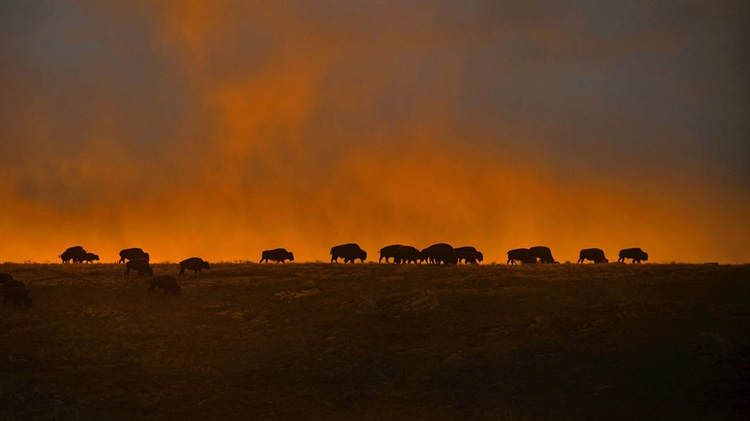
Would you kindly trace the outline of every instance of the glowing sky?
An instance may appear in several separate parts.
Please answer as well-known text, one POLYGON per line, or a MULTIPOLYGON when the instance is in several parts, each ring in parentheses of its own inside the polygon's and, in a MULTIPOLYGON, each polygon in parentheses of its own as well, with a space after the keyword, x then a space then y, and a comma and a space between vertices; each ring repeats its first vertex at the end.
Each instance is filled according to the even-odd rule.
POLYGON ((112 262, 121 248, 142 247, 157 261, 178 261, 193 255, 215 260, 259 260, 261 250, 285 246, 301 261, 328 260, 331 245, 357 241, 376 260, 378 249, 394 242, 422 247, 438 242, 477 246, 489 261, 504 262, 507 249, 547 244, 559 261, 575 261, 581 248, 601 247, 612 261, 620 248, 641 247, 657 262, 750 262, 750 3, 744 2, 250 2, 56 2, 4 1, 0 5, 0 261, 55 261, 64 248, 78 244, 112 262))

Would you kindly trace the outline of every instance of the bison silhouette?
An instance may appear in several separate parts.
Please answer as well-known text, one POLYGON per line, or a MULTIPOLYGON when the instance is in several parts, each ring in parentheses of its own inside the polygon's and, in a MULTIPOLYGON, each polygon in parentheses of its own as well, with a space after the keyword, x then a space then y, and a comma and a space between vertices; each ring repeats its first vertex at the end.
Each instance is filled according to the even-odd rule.
POLYGON ((412 246, 404 245, 396 249, 394 260, 395 263, 416 263, 420 261, 421 253, 418 249, 412 246))
POLYGON ((128 249, 124 249, 119 252, 120 259, 117 263, 124 263, 126 260, 143 259, 150 262, 150 257, 148 253, 146 253, 140 248, 130 248, 128 249))
POLYGON ((464 251, 459 254, 458 255, 459 262, 462 261, 467 264, 477 264, 477 259, 474 253, 473 253, 469 251, 464 251))
POLYGON ((464 247, 459 247, 454 249, 455 254, 460 257, 461 254, 465 252, 469 252, 473 254, 474 257, 477 262, 482 262, 483 260, 483 254, 476 249, 475 247, 469 246, 462 246, 464 247))
POLYGON ((625 259, 632 259, 633 263, 640 263, 643 261, 648 261, 648 254, 639 248, 627 248, 629 249, 624 249, 619 252, 618 258, 618 262, 624 262, 625 259))
POLYGON ((508 257, 507 264, 514 264, 518 262, 525 264, 533 264, 537 263, 536 257, 530 256, 529 249, 525 248, 521 248, 517 249, 513 249, 507 252, 508 257))
POLYGON ((597 263, 608 263, 608 259, 606 259, 604 252, 598 248, 591 248, 587 249, 582 249, 579 254, 579 258, 578 263, 582 263, 586 260, 594 261, 592 262, 597 263))
POLYGON ((552 255, 550 248, 543 246, 537 246, 529 248, 529 255, 535 258, 538 258, 541 263, 556 263, 552 255))
POLYGON ((93 263, 93 261, 99 261, 100 259, 98 255, 93 253, 89 253, 87 252, 81 259, 81 263, 84 262, 93 263))
POLYGON ((428 261, 428 263, 435 264, 458 264, 458 258, 452 246, 445 243, 437 243, 439 244, 434 244, 423 250, 422 249, 421 258, 428 261))
POLYGON ((354 263, 356 259, 360 259, 363 263, 366 259, 367 255, 366 251, 362 250, 358 244, 354 243, 349 243, 347 244, 339 245, 332 247, 330 251, 331 257, 331 263, 338 262, 338 258, 343 258, 345 263, 354 263))
POLYGON ((124 277, 128 279, 128 275, 131 270, 137 270, 139 276, 145 276, 143 275, 153 276, 153 270, 150 266, 148 260, 144 259, 132 259, 125 263, 126 268, 124 277))
POLYGON ((72 260, 74 263, 81 262, 83 258, 87 253, 85 249, 81 246, 74 246, 65 250, 62 254, 58 256, 62 261, 62 263, 68 263, 72 260))
POLYGON ((396 254, 398 250, 403 245, 399 244, 390 245, 382 248, 379 251, 380 256, 378 262, 381 263, 384 257, 387 263, 389 263, 389 258, 394 258, 394 263, 396 258, 396 254))
POLYGON ((180 268, 179 276, 183 275, 186 269, 189 270, 193 270, 195 274, 202 273, 202 269, 210 270, 210 266, 208 262, 198 257, 192 257, 179 262, 180 268))
POLYGON ((294 261, 294 256, 292 252, 288 252, 285 248, 278 248, 276 249, 263 251, 261 259, 259 263, 262 263, 270 261, 285 263, 285 259, 286 260, 294 261))
POLYGON ((173 293, 173 295, 178 295, 181 291, 181 287, 177 285, 176 280, 173 276, 169 275, 161 275, 151 279, 150 282, 149 293, 153 293, 156 288, 160 288, 164 289, 164 294, 166 295, 168 291, 173 293))

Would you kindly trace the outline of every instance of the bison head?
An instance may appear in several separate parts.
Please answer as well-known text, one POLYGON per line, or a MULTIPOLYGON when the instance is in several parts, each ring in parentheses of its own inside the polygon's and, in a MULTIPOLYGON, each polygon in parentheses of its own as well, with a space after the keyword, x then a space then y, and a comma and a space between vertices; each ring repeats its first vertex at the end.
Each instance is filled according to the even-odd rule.
POLYGON ((146 261, 150 261, 150 257, 148 253, 144 253, 143 256, 143 257, 146 261))
POLYGON ((360 250, 359 255, 356 257, 359 258, 362 260, 363 263, 367 258, 367 252, 363 250, 360 250))
POLYGON ((208 262, 204 260, 202 265, 204 269, 209 270, 210 270, 210 266, 208 262))
POLYGON ((642 260, 647 261, 648 261, 648 253, 644 252, 643 252, 642 256, 642 260))
POLYGON ((287 255, 290 261, 294 261, 294 256, 292 252, 289 252, 288 255, 287 255))
POLYGON ((90 256, 92 261, 99 261, 100 259, 98 255, 94 254, 91 256, 90 256))

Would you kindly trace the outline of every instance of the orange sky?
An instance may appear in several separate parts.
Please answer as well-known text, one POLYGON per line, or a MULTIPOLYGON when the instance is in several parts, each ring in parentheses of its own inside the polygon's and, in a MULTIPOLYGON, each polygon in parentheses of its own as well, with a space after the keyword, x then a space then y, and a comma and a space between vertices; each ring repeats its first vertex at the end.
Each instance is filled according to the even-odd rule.
POLYGON ((612 261, 620 248, 642 247, 655 262, 750 262, 750 175, 748 171, 748 83, 740 75, 748 69, 747 12, 743 7, 687 10, 682 23, 660 20, 674 10, 632 10, 638 24, 613 30, 600 23, 612 11, 551 5, 540 10, 519 6, 385 3, 362 7, 328 3, 268 3, 166 2, 160 5, 139 2, 110 5, 41 3, 31 8, 21 3, 3 4, 0 129, 0 261, 55 261, 64 248, 80 244, 106 261, 117 261, 120 248, 142 247, 158 262, 200 256, 208 260, 259 260, 261 250, 285 246, 301 261, 328 260, 331 245, 357 241, 376 261, 378 248, 397 242, 422 248, 436 242, 477 246, 489 261, 504 262, 510 248, 548 245, 559 261, 575 261, 581 248, 600 247, 612 261), (735 45, 726 58, 719 47, 735 45))

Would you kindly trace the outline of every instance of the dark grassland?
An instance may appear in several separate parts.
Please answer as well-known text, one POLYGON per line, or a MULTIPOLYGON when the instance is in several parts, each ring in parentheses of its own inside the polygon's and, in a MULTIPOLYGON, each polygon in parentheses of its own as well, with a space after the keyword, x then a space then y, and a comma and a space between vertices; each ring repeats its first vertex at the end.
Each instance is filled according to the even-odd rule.
MULTIPOLYGON (((594 265, 433 267, 427 266, 304 264, 271 265, 215 263, 203 276, 188 275, 179 280, 183 295, 147 294, 148 278, 123 279, 124 265, 1 264, 0 269, 25 282, 35 303, 31 308, 14 308, 9 302, 0 312, 0 420, 245 420, 269 418, 303 420, 485 419, 490 420, 664 420, 668 419, 745 420, 750 416, 750 265, 594 265)), ((155 274, 178 274, 177 264, 156 264, 155 274)))

